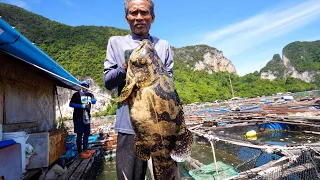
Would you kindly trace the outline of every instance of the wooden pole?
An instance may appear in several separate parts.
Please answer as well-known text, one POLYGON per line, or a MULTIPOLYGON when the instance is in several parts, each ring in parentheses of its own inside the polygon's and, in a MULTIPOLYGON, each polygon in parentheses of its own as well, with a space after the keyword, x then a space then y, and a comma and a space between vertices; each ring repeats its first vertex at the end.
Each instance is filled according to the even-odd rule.
POLYGON ((229 76, 229 80, 232 94, 233 99, 235 96, 234 97, 234 92, 231 79, 230 74, 229 76))
POLYGON ((203 164, 197 160, 190 157, 186 159, 186 161, 193 169, 197 169, 202 167, 203 166, 205 165, 203 164))

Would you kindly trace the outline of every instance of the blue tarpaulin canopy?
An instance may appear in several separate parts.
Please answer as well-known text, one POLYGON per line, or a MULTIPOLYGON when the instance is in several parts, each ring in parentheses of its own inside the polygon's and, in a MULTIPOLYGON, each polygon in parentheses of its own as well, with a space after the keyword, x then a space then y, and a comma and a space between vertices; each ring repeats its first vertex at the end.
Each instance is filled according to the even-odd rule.
POLYGON ((13 56, 33 66, 50 75, 67 87, 73 89, 80 89, 80 82, 67 71, 41 50, 2 19, 0 17, 0 50, 13 56))

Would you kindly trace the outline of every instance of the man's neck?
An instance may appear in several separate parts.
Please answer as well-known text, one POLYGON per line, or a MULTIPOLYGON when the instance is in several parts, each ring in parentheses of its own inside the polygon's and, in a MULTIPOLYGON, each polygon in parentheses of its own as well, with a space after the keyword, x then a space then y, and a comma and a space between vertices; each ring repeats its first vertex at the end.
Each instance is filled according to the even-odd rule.
POLYGON ((131 33, 132 39, 136 40, 149 39, 150 39, 150 34, 149 34, 146 36, 141 36, 136 34, 132 32, 131 33))
POLYGON ((87 93, 88 91, 89 90, 85 90, 81 89, 80 91, 83 93, 87 93))

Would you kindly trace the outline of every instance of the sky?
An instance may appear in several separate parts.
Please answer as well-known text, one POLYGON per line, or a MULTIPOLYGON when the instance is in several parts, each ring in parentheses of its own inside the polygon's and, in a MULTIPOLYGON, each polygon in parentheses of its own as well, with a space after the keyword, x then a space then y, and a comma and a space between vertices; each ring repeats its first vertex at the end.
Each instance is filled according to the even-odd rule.
MULTIPOLYGON (((282 55, 282 50, 285 45, 295 41, 311 41, 320 40, 320 0, 196 0, 152 0, 155 4, 155 10, 156 18, 151 28, 150 34, 166 40, 174 47, 182 47, 191 45, 204 44, 214 47, 222 51, 225 57, 232 61, 239 75, 243 75, 257 71, 264 67, 272 58, 274 54, 278 54, 282 55)), ((124 11, 123 0, 10 0, 0 0, 0 2, 16 5, 34 13, 41 15, 52 20, 73 26, 85 25, 106 26, 110 26, 125 29, 130 29, 124 17, 124 11)))

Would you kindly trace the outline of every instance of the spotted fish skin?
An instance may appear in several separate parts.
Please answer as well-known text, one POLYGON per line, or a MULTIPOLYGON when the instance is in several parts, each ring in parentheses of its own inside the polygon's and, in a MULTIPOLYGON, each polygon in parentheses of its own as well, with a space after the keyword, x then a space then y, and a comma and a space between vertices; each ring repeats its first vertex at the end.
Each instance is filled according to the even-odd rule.
POLYGON ((178 95, 175 90, 173 81, 165 69, 160 59, 156 53, 151 42, 147 40, 143 40, 140 45, 132 53, 128 65, 126 83, 117 101, 121 103, 128 103, 130 112, 131 123, 135 132, 135 144, 134 149, 139 158, 143 160, 147 160, 152 157, 157 179, 167 179, 167 174, 176 166, 174 160, 179 161, 183 160, 191 154, 191 148, 193 144, 193 137, 191 132, 187 129, 184 121, 183 110, 178 95))

